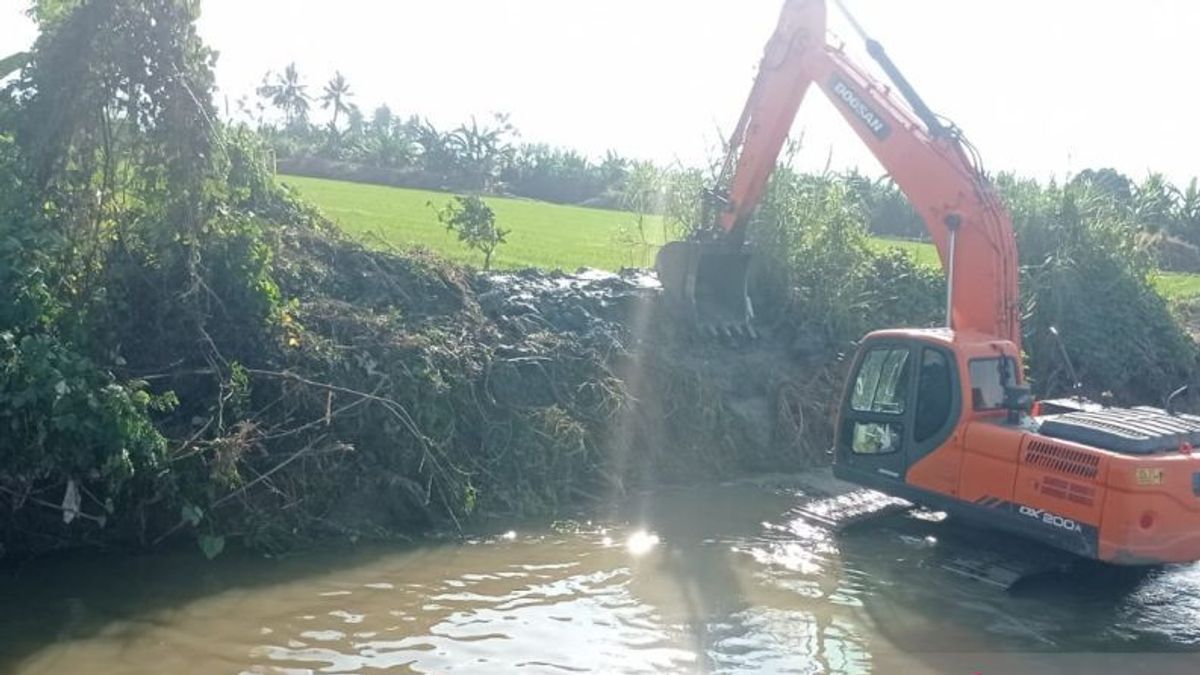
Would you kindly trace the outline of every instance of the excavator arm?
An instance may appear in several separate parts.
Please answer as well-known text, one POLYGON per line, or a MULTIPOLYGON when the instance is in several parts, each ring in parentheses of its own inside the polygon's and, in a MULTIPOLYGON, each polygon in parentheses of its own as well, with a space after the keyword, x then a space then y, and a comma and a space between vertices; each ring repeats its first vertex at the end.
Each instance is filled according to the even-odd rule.
MULTIPOLYGON (((765 190, 802 100, 813 84, 822 90, 911 202, 924 221, 949 277, 947 307, 949 325, 957 330, 984 334, 1020 344, 1017 249, 1010 219, 991 185, 968 153, 970 149, 955 128, 946 126, 928 109, 875 42, 868 39, 868 49, 893 80, 894 88, 881 83, 851 61, 841 48, 826 43, 826 10, 824 0, 788 0, 763 58, 749 99, 731 139, 730 148, 716 190, 723 204, 717 220, 722 234, 718 250, 727 258, 742 243, 746 227, 765 190), (907 106, 892 92, 896 89, 909 101, 907 106)), ((687 266, 666 264, 669 273, 684 267, 687 291, 718 287, 723 283, 706 272, 702 254, 690 254, 687 266)), ((728 280, 724 288, 744 287, 744 280, 728 280)), ((717 275, 727 271, 728 265, 716 266, 717 275)))

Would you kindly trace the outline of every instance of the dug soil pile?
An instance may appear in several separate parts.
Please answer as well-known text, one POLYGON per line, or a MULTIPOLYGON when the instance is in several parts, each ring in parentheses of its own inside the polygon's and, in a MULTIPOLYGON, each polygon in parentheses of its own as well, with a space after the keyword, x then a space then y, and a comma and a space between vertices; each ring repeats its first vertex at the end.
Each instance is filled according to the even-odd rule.
MULTIPOLYGON (((534 271, 486 274, 469 271, 430 256, 373 252, 329 237, 297 234, 288 242, 281 287, 298 302, 287 362, 275 372, 251 371, 256 398, 281 401, 288 427, 266 435, 283 435, 287 449, 266 450, 277 459, 295 448, 312 448, 300 481, 308 505, 300 512, 319 515, 319 527, 360 534, 459 524, 472 514, 555 515, 587 503, 619 500, 634 490, 654 484, 702 480, 748 472, 797 470, 821 462, 830 439, 830 407, 838 389, 838 363, 827 354, 805 354, 786 331, 775 331, 757 341, 731 346, 700 340, 666 313, 655 278, 642 272, 565 274, 534 271)), ((268 493, 266 501, 296 501, 268 493)))

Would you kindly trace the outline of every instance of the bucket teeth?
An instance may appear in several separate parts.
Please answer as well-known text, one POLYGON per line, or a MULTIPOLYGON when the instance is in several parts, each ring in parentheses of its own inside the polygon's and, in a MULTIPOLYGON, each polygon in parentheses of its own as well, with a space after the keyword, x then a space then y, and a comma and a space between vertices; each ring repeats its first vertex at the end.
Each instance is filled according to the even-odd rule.
POLYGON ((706 338, 715 341, 737 344, 760 339, 760 334, 749 324, 719 323, 705 323, 697 327, 698 332, 706 338))
POLYGON ((663 297, 676 314, 697 328, 700 334, 712 339, 734 342, 757 339, 758 335, 752 326, 753 308, 747 293, 747 279, 750 263, 750 256, 743 246, 724 242, 672 242, 661 248, 656 260, 656 269, 663 288, 663 297))

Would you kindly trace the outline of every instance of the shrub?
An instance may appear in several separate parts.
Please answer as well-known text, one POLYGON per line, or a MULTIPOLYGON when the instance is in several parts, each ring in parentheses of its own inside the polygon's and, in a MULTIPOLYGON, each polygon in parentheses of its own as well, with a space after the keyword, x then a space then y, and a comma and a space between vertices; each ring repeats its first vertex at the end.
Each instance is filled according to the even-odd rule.
POLYGON ((853 193, 848 182, 834 175, 802 175, 783 169, 777 172, 750 229, 755 249, 761 253, 753 278, 756 307, 768 313, 774 306, 786 310, 776 320, 798 324, 797 331, 839 350, 871 330, 898 325, 926 326, 939 321, 944 284, 938 271, 921 268, 907 254, 897 251, 876 252, 869 246, 864 205, 853 193))
POLYGON ((437 218, 448 230, 456 232, 459 240, 469 249, 481 251, 484 255, 483 269, 490 269, 492 258, 496 249, 505 242, 505 236, 511 232, 496 227, 494 211, 478 196, 456 196, 437 212, 437 218))
POLYGON ((1065 394, 1074 387, 1049 327, 1057 327, 1088 394, 1111 392, 1120 400, 1158 403, 1168 391, 1186 382, 1196 365, 1196 345, 1172 316, 1165 300, 1156 292, 1149 280, 1153 261, 1138 245, 1138 228, 1131 214, 1109 190, 1099 190, 1089 182, 1041 186, 1032 181, 1003 176, 998 179, 1017 231, 1022 265, 1022 286, 1025 309, 1023 324, 1030 376, 1041 395, 1065 394))
MULTIPOLYGON (((1153 261, 1138 244, 1139 225, 1111 191, 1100 190, 1086 180, 1059 187, 1002 175, 997 182, 1011 210, 1019 245, 1022 274, 1023 327, 1028 373, 1040 396, 1062 395, 1073 390, 1059 349, 1048 328, 1057 326, 1089 395, 1111 392, 1121 401, 1160 402, 1165 393, 1188 381, 1197 365, 1197 346, 1172 316, 1168 306, 1149 281, 1153 261)), ((869 218, 866 204, 855 193, 855 182, 835 175, 805 176, 781 168, 775 175, 750 230, 760 256, 753 278, 755 307, 770 320, 794 325, 796 332, 838 349, 879 327, 936 325, 943 319, 944 282, 941 271, 922 268, 900 251, 875 252, 867 244, 865 225, 869 218)))

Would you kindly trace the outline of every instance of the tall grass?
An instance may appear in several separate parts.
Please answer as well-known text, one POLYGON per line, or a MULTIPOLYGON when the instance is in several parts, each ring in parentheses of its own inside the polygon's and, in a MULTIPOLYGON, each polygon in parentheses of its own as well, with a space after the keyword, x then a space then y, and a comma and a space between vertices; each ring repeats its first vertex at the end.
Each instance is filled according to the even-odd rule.
POLYGON ((844 182, 835 176, 801 175, 784 169, 776 174, 752 227, 758 250, 764 254, 753 279, 759 307, 786 309, 774 319, 793 324, 799 333, 839 349, 873 329, 899 325, 925 326, 937 322, 944 285, 939 269, 920 264, 914 255, 892 248, 880 247, 871 240, 866 231, 866 211, 844 182))
POLYGON ((1025 312, 1024 327, 1030 375, 1042 393, 1066 393, 1074 386, 1049 327, 1057 327, 1086 391, 1094 395, 1109 391, 1124 400, 1159 401, 1166 392, 1187 381, 1196 366, 1197 346, 1174 317, 1153 283, 1153 260, 1137 243, 1137 225, 1131 213, 1106 194, 1085 183, 1043 186, 1031 181, 1002 176, 999 182, 1012 214, 1020 245, 1025 312))
MULTIPOLYGON (((1175 319, 1155 286, 1152 259, 1137 244, 1137 227, 1131 216, 1108 196, 1081 183, 1062 186, 1001 176, 997 183, 1012 214, 1019 242, 1022 276, 1023 328, 1029 376, 1041 396, 1060 395, 1074 391, 1062 354, 1049 329, 1058 328, 1087 394, 1113 393, 1119 400, 1153 402, 1190 378, 1197 361, 1197 346, 1175 319)), ((870 330, 896 326, 928 326, 941 320, 944 283, 940 271, 913 250, 880 246, 867 236, 868 209, 840 177, 801 175, 783 169, 776 174, 751 231, 764 256, 754 274, 754 294, 759 308, 787 308, 768 317, 802 335, 841 350, 870 330)))

